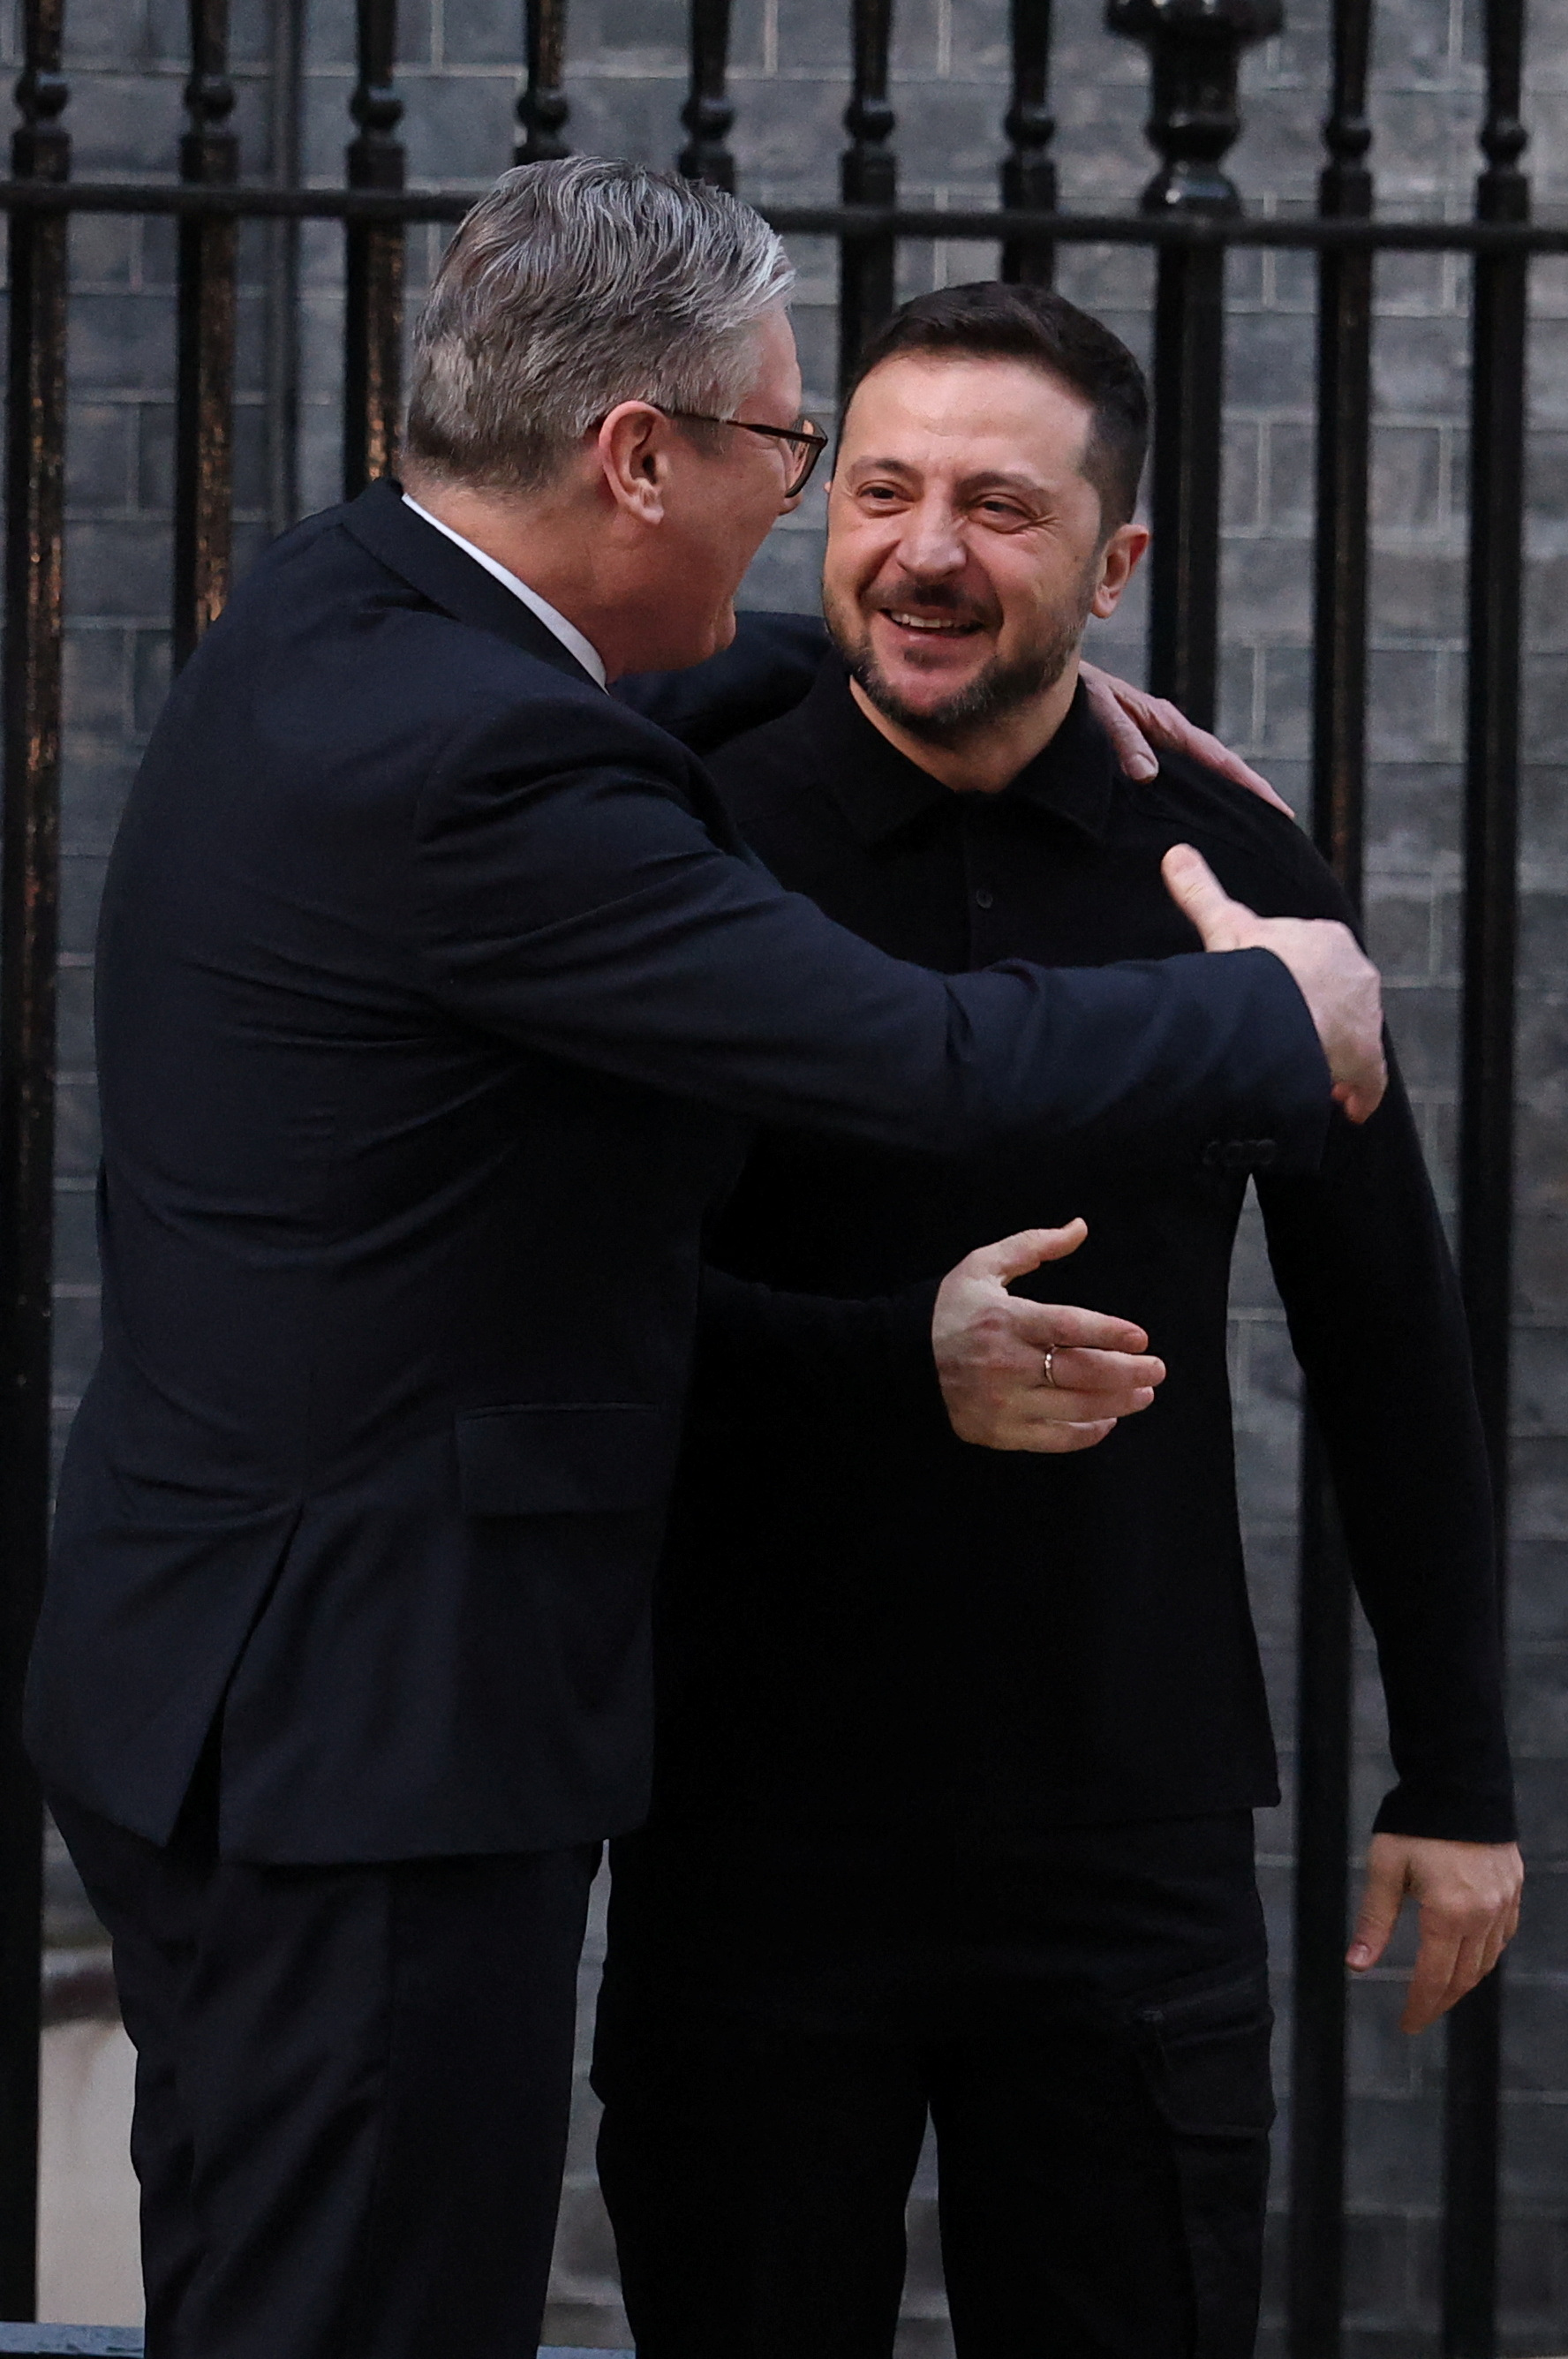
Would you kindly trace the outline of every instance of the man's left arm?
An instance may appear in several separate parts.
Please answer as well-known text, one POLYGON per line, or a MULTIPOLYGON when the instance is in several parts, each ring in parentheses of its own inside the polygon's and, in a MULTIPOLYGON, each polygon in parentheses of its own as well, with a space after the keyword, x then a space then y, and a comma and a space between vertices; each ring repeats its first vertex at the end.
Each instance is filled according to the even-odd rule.
POLYGON ((1403 2021, 1412 2032, 1433 2021, 1492 1968, 1517 1923, 1520 1880, 1504 1709, 1490 1490, 1458 1287, 1403 1089, 1394 1071, 1381 1109, 1363 1126, 1335 1121, 1321 1170, 1310 1180, 1258 1178, 1269 1253, 1334 1479, 1356 1585, 1376 1638, 1398 1782, 1377 1812, 1362 1907, 1347 1962, 1358 1972, 1377 1962, 1407 1895, 1420 1904, 1421 1941, 1403 2021))

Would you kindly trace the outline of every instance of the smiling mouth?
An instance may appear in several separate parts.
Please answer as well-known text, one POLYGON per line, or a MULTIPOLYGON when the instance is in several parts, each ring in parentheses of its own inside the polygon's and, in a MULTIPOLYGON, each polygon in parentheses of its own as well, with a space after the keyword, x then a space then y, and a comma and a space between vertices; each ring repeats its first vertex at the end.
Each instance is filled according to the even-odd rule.
POLYGON ((928 636, 961 636, 976 635, 982 627, 977 621, 962 617, 918 614, 906 610, 881 609, 883 617, 899 628, 928 636))

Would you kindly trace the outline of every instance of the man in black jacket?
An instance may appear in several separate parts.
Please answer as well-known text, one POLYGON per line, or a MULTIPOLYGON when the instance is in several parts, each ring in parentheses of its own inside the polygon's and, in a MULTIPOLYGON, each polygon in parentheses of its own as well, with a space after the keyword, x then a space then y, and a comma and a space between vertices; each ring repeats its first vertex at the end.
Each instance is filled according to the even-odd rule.
MULTIPOLYGON (((1352 1967, 1376 1962, 1408 1890, 1422 1913, 1406 2027, 1429 2023, 1491 1968, 1516 1919, 1519 1875, 1502 1710, 1486 1473, 1455 1282, 1398 1078, 1365 1128, 1336 1121, 1321 1170, 1285 1172, 1271 1137, 1220 1143, 1179 1175, 1087 1160, 1075 1147, 987 1152, 941 1172, 882 1144, 770 1127, 712 1234, 689 1442, 661 1589, 653 1824, 617 1847, 594 2081, 606 2104, 599 2156, 640 2359, 888 2359, 903 2283, 903 2212, 929 2114, 937 2133, 942 2254, 962 2359, 1247 2359, 1255 2335, 1269 2117, 1268 1990, 1250 1812, 1279 1796, 1237 1528, 1225 1354, 1228 1266, 1248 1176, 1338 1491, 1358 1588, 1377 1639, 1399 1782, 1378 1810, 1352 1967), (1159 1353, 1138 1412, 1109 1430, 1093 1389, 1077 1395, 1078 1433, 1041 1417, 1095 1368, 1074 1313, 1010 1296, 1006 1282, 1077 1248, 1051 1276, 1094 1310, 1138 1321, 1122 1348, 1159 1353)), ((1161 884, 1161 861, 1184 840, 1247 905, 1300 917, 1345 913, 1332 877, 1290 821, 1179 756, 1144 786, 1122 777, 1075 677, 1084 620, 1112 609, 1149 537, 1131 521, 1147 424, 1141 373, 1110 332, 1052 294, 989 285, 919 299, 874 342, 845 418, 832 489, 824 602, 838 649, 801 706, 716 757, 731 816, 779 878, 879 947, 953 974, 1006 957, 1079 962, 1171 954, 1192 939, 1161 884)))
POLYGON ((822 439, 803 426, 779 241, 732 198, 583 158, 509 175, 473 212, 445 261, 418 337, 408 477, 304 525, 267 555, 175 684, 130 797, 104 891, 98 976, 104 1348, 70 1441, 29 1701, 31 1741, 65 1834, 112 1933, 125 2017, 136 2046, 149 2359, 450 2359, 532 2348, 543 2297, 567 2114, 575 1963, 598 1842, 641 1818, 649 1778, 648 1595, 686 1386, 702 1208, 736 1169, 749 1121, 799 1120, 932 1157, 988 1137, 1061 1140, 1180 1170, 1212 1139, 1275 1133, 1292 1169, 1316 1163, 1336 1080, 1367 1112, 1381 1089, 1375 974, 1342 929, 1253 926, 1245 953, 1080 977, 1017 969, 946 983, 844 934, 746 857, 700 765, 674 737, 604 693, 616 675, 699 662, 730 639, 734 588, 822 439))

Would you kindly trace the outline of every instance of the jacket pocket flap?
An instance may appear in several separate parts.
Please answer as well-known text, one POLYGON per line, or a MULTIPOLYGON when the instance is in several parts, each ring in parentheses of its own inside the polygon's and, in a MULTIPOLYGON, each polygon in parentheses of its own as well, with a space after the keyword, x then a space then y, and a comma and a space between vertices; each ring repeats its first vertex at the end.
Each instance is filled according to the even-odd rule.
POLYGON ((460 1502, 463 1512, 479 1516, 646 1510, 661 1504, 671 1477, 677 1439, 676 1418, 667 1410, 645 1403, 530 1404, 460 1414, 455 1420, 460 1502))

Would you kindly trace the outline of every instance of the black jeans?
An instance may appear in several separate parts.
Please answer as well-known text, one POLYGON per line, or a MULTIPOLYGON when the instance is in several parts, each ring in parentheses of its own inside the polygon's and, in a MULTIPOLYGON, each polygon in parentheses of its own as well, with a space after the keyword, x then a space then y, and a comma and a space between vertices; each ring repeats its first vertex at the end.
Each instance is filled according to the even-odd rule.
POLYGON ((905 2269, 905 2207, 929 2113, 937 2135, 942 2260, 957 2350, 966 2359, 1245 2359, 1256 2337, 1271 2100, 1266 1948, 1253 1872, 1249 1813, 1194 1821, 957 1838, 652 1831, 615 1846, 609 1960, 600 2009, 593 2082, 605 2104, 599 2158, 640 2359, 888 2359, 905 2269))
POLYGON ((598 1846, 524 1855, 302 1868, 223 1863, 215 1855, 211 1790, 194 1796, 169 1846, 160 1849, 57 1796, 51 1806, 94 1906, 111 1932, 124 2021, 138 2053, 132 2154, 141 2184, 147 2359, 464 2359, 534 2353, 545 2299, 570 2106, 577 1964, 598 1846))

